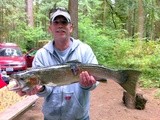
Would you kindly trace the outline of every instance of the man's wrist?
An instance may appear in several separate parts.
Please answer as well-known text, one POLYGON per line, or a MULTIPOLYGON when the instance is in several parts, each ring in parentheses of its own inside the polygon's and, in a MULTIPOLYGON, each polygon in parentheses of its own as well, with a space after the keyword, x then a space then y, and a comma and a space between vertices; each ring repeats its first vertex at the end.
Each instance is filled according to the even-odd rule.
POLYGON ((88 86, 84 86, 81 84, 80 83, 80 87, 85 90, 91 89, 90 88, 94 85, 88 86))

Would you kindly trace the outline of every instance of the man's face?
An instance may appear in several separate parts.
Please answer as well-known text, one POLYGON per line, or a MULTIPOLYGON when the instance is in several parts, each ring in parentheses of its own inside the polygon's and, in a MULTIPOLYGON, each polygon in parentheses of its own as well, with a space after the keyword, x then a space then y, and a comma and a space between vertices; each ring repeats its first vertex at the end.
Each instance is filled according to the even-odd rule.
POLYGON ((51 23, 50 24, 49 28, 52 33, 54 37, 54 40, 64 40, 65 38, 65 40, 69 38, 72 31, 73 30, 72 25, 70 22, 69 24, 65 17, 61 16, 57 16, 53 22, 51 23))

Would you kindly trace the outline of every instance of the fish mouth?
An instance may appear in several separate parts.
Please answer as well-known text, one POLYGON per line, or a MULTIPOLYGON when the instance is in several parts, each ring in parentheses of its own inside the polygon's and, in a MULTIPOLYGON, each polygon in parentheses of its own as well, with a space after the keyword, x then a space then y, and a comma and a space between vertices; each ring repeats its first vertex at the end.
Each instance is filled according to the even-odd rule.
POLYGON ((22 91, 27 91, 33 88, 34 86, 39 85, 40 85, 40 83, 39 76, 37 76, 33 74, 27 74, 26 76, 25 74, 25 78, 22 74, 22 76, 20 75, 12 75, 12 76, 9 83, 7 87, 9 91, 19 91, 17 90, 22 89, 22 91))
POLYGON ((16 79, 11 79, 8 85, 7 84, 7 89, 10 91, 16 91, 20 89, 21 89, 21 85, 18 83, 16 79))

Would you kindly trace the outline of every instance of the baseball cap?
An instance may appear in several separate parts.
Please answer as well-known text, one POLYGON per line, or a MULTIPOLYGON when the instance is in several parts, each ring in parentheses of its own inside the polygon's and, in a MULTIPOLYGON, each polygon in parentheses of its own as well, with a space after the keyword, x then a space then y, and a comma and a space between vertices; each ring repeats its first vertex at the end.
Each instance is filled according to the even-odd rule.
POLYGON ((54 13, 53 11, 50 15, 50 21, 52 21, 53 22, 57 16, 64 16, 68 22, 71 22, 71 17, 69 13, 66 9, 58 8, 54 10, 56 11, 54 13))

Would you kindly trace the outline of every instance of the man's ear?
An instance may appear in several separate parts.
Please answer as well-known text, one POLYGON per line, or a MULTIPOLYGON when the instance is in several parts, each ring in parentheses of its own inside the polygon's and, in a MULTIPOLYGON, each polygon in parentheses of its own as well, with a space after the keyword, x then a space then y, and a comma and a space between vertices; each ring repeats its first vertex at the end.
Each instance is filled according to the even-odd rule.
POLYGON ((73 29, 74 27, 72 23, 70 26, 70 33, 74 32, 73 31, 73 29))
POLYGON ((48 31, 50 33, 52 33, 52 30, 50 25, 49 24, 48 31))

